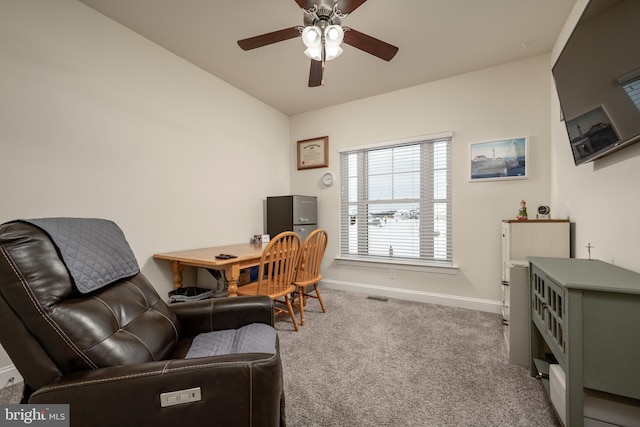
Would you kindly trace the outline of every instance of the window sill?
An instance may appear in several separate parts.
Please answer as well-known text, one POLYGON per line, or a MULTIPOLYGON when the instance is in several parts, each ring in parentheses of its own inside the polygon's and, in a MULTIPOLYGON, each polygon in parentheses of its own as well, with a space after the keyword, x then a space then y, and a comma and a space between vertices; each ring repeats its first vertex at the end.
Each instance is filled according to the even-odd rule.
POLYGON ((380 259, 349 257, 342 257, 338 256, 334 258, 339 265, 345 265, 361 267, 378 268, 384 269, 393 268, 399 270, 413 271, 440 274, 457 274, 458 270, 458 265, 445 265, 433 263, 406 260, 380 259))

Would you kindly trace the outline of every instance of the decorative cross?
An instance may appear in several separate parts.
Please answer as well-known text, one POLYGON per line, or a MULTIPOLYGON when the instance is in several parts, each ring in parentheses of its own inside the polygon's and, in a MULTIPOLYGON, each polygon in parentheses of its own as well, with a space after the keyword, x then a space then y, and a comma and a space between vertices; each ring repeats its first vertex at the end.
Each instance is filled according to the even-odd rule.
POLYGON ((595 247, 591 245, 589 241, 588 245, 584 246, 588 249, 588 256, 589 258, 587 259, 591 260, 591 249, 595 247))

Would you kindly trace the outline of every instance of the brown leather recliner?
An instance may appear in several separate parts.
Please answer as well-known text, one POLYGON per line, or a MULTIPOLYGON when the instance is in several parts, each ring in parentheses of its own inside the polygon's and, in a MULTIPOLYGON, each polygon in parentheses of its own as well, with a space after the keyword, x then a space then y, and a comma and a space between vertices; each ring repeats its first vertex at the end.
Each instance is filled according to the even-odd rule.
POLYGON ((25 381, 24 404, 69 403, 71 426, 193 426, 198 425, 243 426, 268 426, 285 425, 282 369, 277 337, 274 354, 256 352, 185 358, 195 336, 212 331, 236 329, 249 324, 274 324, 273 302, 267 297, 222 298, 166 305, 141 272, 88 293, 80 293, 57 247, 48 234, 35 225, 23 222, 11 222, 0 225, 0 341, 25 381), (161 406, 161 393, 192 389, 201 395, 198 401, 168 406, 161 406))

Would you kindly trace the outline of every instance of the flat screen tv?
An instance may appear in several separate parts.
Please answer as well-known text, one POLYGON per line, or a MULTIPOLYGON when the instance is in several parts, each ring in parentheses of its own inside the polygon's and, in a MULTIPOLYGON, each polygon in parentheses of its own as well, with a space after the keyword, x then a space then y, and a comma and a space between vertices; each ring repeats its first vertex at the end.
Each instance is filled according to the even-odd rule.
POLYGON ((568 134, 576 166, 594 160, 640 140, 640 0, 590 0, 552 69, 564 121, 568 134))

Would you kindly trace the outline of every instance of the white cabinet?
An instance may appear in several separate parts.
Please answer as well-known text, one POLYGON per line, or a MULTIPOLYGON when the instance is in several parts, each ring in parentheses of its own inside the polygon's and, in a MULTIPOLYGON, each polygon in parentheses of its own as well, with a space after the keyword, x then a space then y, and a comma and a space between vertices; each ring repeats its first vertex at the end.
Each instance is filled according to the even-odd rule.
POLYGON ((503 220, 502 225, 502 281, 509 281, 509 270, 512 265, 528 266, 527 257, 532 256, 559 257, 566 258, 570 256, 569 246, 570 224, 569 220, 503 220))
POLYGON ((529 367, 530 361, 530 339, 529 335, 530 315, 529 275, 527 256, 538 256, 566 258, 570 257, 570 222, 566 220, 503 220, 502 225, 502 303, 503 343, 509 359, 509 363, 522 366, 529 367))

